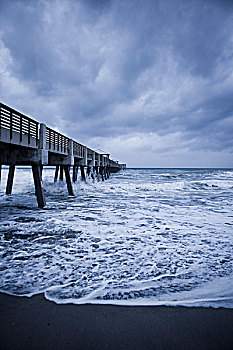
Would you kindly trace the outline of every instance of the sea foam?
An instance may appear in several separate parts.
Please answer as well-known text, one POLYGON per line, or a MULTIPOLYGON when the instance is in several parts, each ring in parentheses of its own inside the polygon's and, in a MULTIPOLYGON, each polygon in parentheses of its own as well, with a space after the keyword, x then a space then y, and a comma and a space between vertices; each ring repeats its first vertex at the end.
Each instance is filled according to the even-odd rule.
POLYGON ((30 169, 17 169, 12 196, 6 196, 3 191, 6 180, 7 172, 4 168, 0 196, 0 243, 1 247, 0 290, 14 295, 29 296, 43 292, 47 298, 58 303, 107 303, 125 305, 173 305, 225 307, 233 308, 233 264, 232 260, 233 246, 232 234, 233 224, 232 205, 233 171, 220 169, 129 169, 112 175, 108 181, 93 182, 90 178, 86 183, 79 180, 74 186, 75 197, 68 196, 65 183, 59 182, 53 183, 54 169, 44 169, 43 177, 47 206, 42 210, 37 208, 32 177, 30 169))

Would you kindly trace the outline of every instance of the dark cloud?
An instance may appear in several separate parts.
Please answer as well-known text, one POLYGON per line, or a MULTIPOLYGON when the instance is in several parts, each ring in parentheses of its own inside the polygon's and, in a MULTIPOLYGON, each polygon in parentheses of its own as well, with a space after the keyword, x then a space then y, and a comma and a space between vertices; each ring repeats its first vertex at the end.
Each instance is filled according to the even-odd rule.
POLYGON ((175 166, 206 166, 223 166, 232 166, 233 92, 233 1, 218 1, 178 0, 158 1, 82 0, 78 1, 70 0, 7 1, 1 0, 0 5, 0 89, 2 101, 28 114, 93 147, 107 148, 116 157, 132 166, 167 166, 175 166))

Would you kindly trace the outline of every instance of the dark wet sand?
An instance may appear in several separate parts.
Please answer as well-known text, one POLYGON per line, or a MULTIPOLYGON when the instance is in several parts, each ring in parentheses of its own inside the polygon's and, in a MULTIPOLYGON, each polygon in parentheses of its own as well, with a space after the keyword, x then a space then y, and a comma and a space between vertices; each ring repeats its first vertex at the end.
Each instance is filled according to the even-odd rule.
POLYGON ((46 300, 42 294, 30 298, 9 296, 5 294, 0 294, 0 349, 18 349, 29 350, 38 349, 124 349, 199 349, 233 349, 233 309, 190 308, 178 307, 132 307, 104 305, 57 305, 46 300))

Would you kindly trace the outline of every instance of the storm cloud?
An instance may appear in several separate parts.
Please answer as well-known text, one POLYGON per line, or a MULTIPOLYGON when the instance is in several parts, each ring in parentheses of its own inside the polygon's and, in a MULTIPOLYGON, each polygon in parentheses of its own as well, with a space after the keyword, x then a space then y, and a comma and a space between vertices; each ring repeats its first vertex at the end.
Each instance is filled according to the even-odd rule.
POLYGON ((112 157, 124 162, 129 166, 162 167, 233 167, 233 2, 220 0, 204 1, 169 0, 85 1, 66 0, 10 1, 0 0, 0 97, 1 101, 83 143, 94 149, 100 148, 109 151, 112 157))

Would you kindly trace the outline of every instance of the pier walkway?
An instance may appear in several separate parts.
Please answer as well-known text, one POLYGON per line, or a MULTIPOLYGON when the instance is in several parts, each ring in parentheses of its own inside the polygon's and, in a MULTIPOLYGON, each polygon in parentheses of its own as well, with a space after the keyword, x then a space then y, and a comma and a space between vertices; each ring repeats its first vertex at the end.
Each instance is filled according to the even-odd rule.
POLYGON ((46 204, 42 183, 42 174, 44 166, 56 166, 55 172, 54 181, 63 180, 63 174, 65 174, 66 183, 69 195, 73 196, 72 181, 76 183, 78 170, 80 168, 81 174, 81 178, 84 182, 87 175, 102 181, 109 179, 110 174, 125 168, 126 164, 120 164, 116 161, 110 159, 110 155, 97 152, 78 142, 21 113, 0 102, 0 180, 1 178, 1 169, 2 165, 9 165, 9 170, 6 191, 7 194, 11 194, 12 190, 15 167, 17 165, 30 165, 32 169, 38 206, 42 209, 46 204), (70 172, 71 166, 73 171, 71 180, 70 172))

